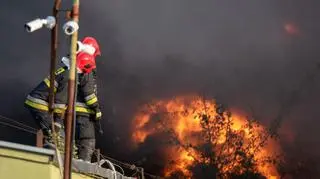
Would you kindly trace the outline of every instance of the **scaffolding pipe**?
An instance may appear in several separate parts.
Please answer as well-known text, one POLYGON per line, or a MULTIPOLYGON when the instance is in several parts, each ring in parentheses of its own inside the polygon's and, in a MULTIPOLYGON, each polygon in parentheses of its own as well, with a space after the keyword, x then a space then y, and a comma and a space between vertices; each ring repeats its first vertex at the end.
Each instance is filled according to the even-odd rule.
MULTIPOLYGON (((55 25, 51 31, 51 52, 50 71, 50 79, 49 98, 48 100, 49 104, 49 114, 53 122, 53 110, 54 98, 55 80, 55 71, 57 55, 58 43, 58 27, 59 29, 58 22, 58 17, 59 9, 61 5, 61 0, 55 0, 54 3, 53 11, 52 13, 56 20, 56 24, 55 25)), ((54 130, 54 126, 52 124, 52 130, 54 130)))
MULTIPOLYGON (((72 148, 73 140, 72 133, 73 135, 74 116, 75 102, 74 104, 75 98, 75 91, 76 83, 75 85, 76 73, 76 51, 78 36, 78 31, 76 31, 72 34, 71 38, 70 59, 70 69, 69 73, 68 90, 68 104, 65 121, 66 126, 65 127, 65 147, 64 168, 64 179, 71 179, 71 173, 72 153, 72 148)), ((78 23, 79 19, 79 0, 73 0, 72 15, 72 20, 77 23, 78 23)))

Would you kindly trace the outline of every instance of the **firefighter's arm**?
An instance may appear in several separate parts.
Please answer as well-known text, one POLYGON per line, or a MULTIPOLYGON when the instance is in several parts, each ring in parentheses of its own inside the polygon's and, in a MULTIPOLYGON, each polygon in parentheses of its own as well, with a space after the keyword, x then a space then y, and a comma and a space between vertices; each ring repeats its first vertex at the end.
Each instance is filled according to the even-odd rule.
POLYGON ((90 107, 90 108, 96 112, 96 119, 100 119, 102 115, 99 105, 98 98, 95 92, 95 81, 92 73, 88 73, 90 74, 86 74, 85 78, 84 76, 84 80, 85 80, 83 84, 82 89, 83 92, 86 105, 90 107))

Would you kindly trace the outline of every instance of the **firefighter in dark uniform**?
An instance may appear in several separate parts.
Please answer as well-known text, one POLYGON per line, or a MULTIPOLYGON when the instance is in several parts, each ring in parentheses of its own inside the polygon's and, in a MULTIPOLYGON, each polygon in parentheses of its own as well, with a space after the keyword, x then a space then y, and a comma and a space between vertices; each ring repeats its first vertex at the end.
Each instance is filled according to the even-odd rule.
MULTIPOLYGON (((25 106, 29 109, 33 117, 43 132, 46 137, 46 139, 50 138, 52 128, 51 127, 52 120, 48 113, 48 105, 49 89, 50 85, 49 81, 51 80, 47 77, 35 88, 29 93, 25 102, 25 106)), ((64 62, 64 66, 55 71, 56 76, 55 79, 55 90, 54 88, 55 93, 54 112, 55 127, 62 128, 63 124, 63 120, 66 108, 67 108, 67 91, 69 71, 69 62, 66 57, 67 60, 61 60, 64 62)), ((86 70, 87 64, 91 65, 93 62, 95 65, 94 56, 84 53, 79 53, 77 56, 77 64, 82 64, 81 68, 78 67, 78 73, 81 73, 86 70)), ((62 134, 64 130, 60 130, 62 134)))
MULTIPOLYGON (((48 105, 49 91, 50 83, 50 79, 51 78, 47 77, 35 88, 29 93, 25 101, 25 106, 28 108, 36 122, 39 126, 46 138, 44 139, 48 139, 51 134, 52 126, 52 122, 51 118, 48 113, 49 108, 48 105)), ((60 103, 54 104, 54 110, 56 107, 61 108, 66 108, 67 90, 68 74, 68 70, 66 66, 58 68, 55 72, 55 76, 56 74, 54 85, 55 83, 55 93, 60 95, 54 99, 57 101, 60 103)), ((62 128, 63 122, 57 119, 54 123, 55 127, 62 128)), ((56 112, 60 112, 57 109, 56 112)))
POLYGON ((76 141, 78 148, 78 154, 79 158, 90 163, 93 152, 94 152, 96 140, 95 139, 95 128, 96 124, 101 118, 102 114, 100 110, 100 106, 99 105, 97 96, 94 90, 95 84, 94 86, 93 72, 88 74, 80 74, 83 76, 78 78, 81 79, 79 82, 78 92, 76 106, 76 141))
MULTIPOLYGON (((87 162, 91 162, 91 158, 94 151, 96 142, 95 137, 95 131, 97 124, 100 124, 100 120, 102 115, 98 101, 97 93, 96 74, 96 66, 94 66, 91 73, 86 73, 80 74, 76 106, 76 143, 78 147, 78 154, 79 158, 87 162)), ((84 45, 88 45, 94 49, 93 51, 89 52, 84 50, 84 52, 92 54, 95 57, 101 54, 100 51, 99 46, 96 40, 92 37, 86 37, 80 42, 84 45)))

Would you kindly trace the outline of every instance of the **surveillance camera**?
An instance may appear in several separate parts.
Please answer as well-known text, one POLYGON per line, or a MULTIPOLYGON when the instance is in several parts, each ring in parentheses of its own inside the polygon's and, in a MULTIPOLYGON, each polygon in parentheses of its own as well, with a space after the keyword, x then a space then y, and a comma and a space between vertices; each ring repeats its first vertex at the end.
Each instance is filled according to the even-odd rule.
POLYGON ((44 20, 44 26, 49 29, 53 29, 56 24, 56 20, 55 17, 51 16, 49 16, 45 19, 44 20))
POLYGON ((91 55, 92 55, 94 54, 96 49, 92 46, 87 44, 83 44, 82 42, 78 41, 77 44, 77 49, 76 53, 83 52, 87 53, 91 55))
POLYGON ((68 21, 68 22, 64 24, 63 29, 65 34, 67 35, 71 35, 79 29, 79 26, 77 22, 73 21, 68 21))
POLYGON ((45 19, 42 19, 38 18, 25 24, 24 26, 26 31, 29 32, 33 32, 40 29, 44 26, 50 29, 51 29, 55 26, 56 22, 56 21, 55 17, 51 16, 49 16, 45 19))
POLYGON ((43 26, 42 20, 38 18, 39 19, 36 19, 25 24, 25 26, 24 26, 27 32, 32 32, 36 30, 41 29, 43 26))

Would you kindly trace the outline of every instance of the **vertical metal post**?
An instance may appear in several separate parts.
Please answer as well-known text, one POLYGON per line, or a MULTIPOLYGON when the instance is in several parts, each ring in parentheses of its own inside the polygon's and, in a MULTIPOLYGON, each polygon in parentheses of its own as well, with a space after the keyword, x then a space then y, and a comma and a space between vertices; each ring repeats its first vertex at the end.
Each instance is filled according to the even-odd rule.
POLYGON ((43 146, 43 134, 42 130, 38 130, 36 136, 36 145, 37 147, 42 148, 43 146))
POLYGON ((100 157, 100 153, 101 155, 100 149, 96 149, 97 161, 98 162, 100 162, 101 158, 100 157))
MULTIPOLYGON (((71 59, 70 64, 69 78, 68 85, 68 104, 65 121, 66 126, 65 127, 66 131, 65 132, 65 145, 64 166, 64 179, 69 179, 71 178, 71 174, 72 154, 72 142, 73 144, 72 137, 73 132, 74 114, 75 116, 74 111, 75 106, 74 101, 76 96, 75 95, 75 90, 76 86, 75 82, 76 76, 76 46, 78 38, 78 32, 76 31, 73 35, 72 33, 71 42, 70 55, 71 59)), ((72 16, 72 20, 76 22, 80 21, 79 20, 79 0, 73 0, 72 16)))
MULTIPOLYGON (((52 13, 56 20, 56 24, 52 30, 51 31, 51 52, 50 71, 50 79, 49 98, 49 114, 52 120, 53 120, 53 108, 54 98, 55 80, 55 69, 57 58, 58 40, 58 30, 59 26, 58 19, 58 15, 59 9, 61 5, 61 0, 55 0, 53 9, 52 13)), ((54 127, 52 126, 53 129, 51 130, 54 130, 54 127)))
POLYGON ((140 168, 141 175, 141 179, 145 179, 144 172, 144 168, 140 168))

